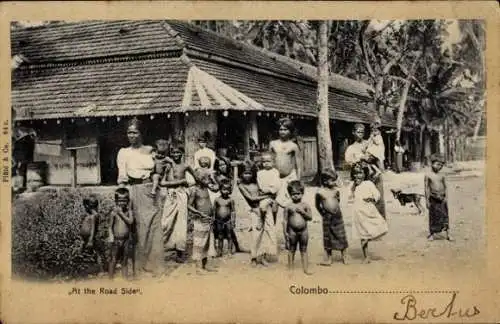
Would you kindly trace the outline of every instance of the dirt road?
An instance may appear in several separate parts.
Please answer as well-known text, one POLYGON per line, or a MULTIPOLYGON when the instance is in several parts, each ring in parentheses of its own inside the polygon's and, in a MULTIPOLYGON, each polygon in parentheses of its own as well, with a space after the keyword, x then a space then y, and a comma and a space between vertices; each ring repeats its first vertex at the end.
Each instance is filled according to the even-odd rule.
MULTIPOLYGON (((349 243, 350 265, 335 264, 329 268, 317 266, 323 257, 321 218, 314 208, 313 220, 309 226, 309 257, 312 270, 316 276, 326 275, 334 271, 337 275, 355 273, 369 269, 374 276, 377 272, 383 277, 393 271, 436 267, 439 271, 452 272, 474 268, 484 249, 484 224, 485 220, 484 197, 485 192, 484 177, 472 176, 448 176, 448 190, 451 233, 456 240, 452 243, 443 239, 430 242, 426 239, 428 232, 428 215, 418 215, 416 207, 402 206, 390 195, 389 188, 402 188, 408 191, 423 193, 423 174, 392 175, 385 178, 385 194, 389 232, 381 241, 369 245, 373 261, 368 265, 361 265, 362 254, 359 242, 352 234, 351 212, 352 207, 347 201, 347 185, 342 186, 342 201, 344 217, 349 243)), ((253 277, 273 273, 277 275, 286 274, 286 251, 281 251, 279 262, 267 268, 252 268, 249 263, 249 254, 238 254, 225 257, 215 262, 219 271, 209 276, 230 277, 234 274, 247 274, 253 277)), ((170 275, 175 278, 194 274, 192 265, 188 264, 180 267, 170 275)), ((314 188, 308 188, 303 199, 314 207, 314 188)), ((242 231, 239 238, 247 244, 248 233, 242 231)), ((300 256, 296 255, 296 272, 300 273, 300 256)), ((244 221, 240 221, 240 227, 245 227, 244 221)))

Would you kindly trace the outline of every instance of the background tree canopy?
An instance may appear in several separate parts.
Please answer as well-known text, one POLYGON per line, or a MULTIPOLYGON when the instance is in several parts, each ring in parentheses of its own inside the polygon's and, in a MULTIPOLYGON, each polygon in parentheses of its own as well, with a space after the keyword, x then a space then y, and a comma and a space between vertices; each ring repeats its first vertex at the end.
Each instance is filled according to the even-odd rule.
MULTIPOLYGON (((484 22, 477 20, 404 20, 383 21, 341 20, 329 22, 329 68, 330 72, 368 83, 374 87, 373 99, 378 107, 384 111, 390 110, 396 113, 403 109, 403 127, 439 127, 447 118, 455 128, 471 133, 478 119, 484 117, 484 22), (409 87, 406 97, 402 90, 407 83, 409 87)), ((234 20, 232 21, 192 21, 198 26, 241 41, 317 66, 317 35, 318 21, 282 21, 234 20)))
MULTIPOLYGON (((328 71, 370 84, 374 89, 373 100, 380 113, 392 112, 398 118, 397 136, 398 140, 402 130, 415 132, 416 144, 421 150, 414 158, 419 160, 429 153, 429 132, 442 129, 449 138, 460 136, 477 136, 480 131, 484 132, 485 116, 485 84, 484 61, 485 37, 484 21, 478 20, 394 20, 388 21, 370 20, 328 21, 328 71)), ((192 21, 196 25, 215 32, 315 66, 318 66, 318 21, 284 21, 235 20, 231 21, 192 21)))

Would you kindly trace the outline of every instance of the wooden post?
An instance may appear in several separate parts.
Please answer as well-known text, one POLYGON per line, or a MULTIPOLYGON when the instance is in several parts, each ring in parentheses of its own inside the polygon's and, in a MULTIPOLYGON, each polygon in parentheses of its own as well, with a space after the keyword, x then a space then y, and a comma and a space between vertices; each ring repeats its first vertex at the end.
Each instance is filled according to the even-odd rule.
POLYGON ((392 165, 392 153, 393 153, 391 141, 391 137, 392 133, 387 133, 388 153, 387 155, 388 159, 388 163, 390 169, 392 165))
POLYGON ((250 150, 251 148, 250 143, 251 139, 258 147, 258 130, 256 114, 254 112, 250 112, 248 115, 248 122, 246 123, 245 130, 244 141, 245 141, 244 145, 244 149, 245 157, 246 159, 250 158, 250 150))
POLYGON ((71 155, 72 167, 72 186, 73 188, 77 186, 77 150, 75 149, 71 149, 70 151, 71 155))

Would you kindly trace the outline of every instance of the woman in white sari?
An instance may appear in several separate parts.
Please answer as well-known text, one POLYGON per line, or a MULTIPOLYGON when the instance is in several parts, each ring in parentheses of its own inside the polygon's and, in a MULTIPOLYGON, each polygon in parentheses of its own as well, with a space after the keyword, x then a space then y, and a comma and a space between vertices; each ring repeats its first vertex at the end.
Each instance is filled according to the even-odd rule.
POLYGON ((136 251, 140 268, 148 272, 160 270, 161 261, 163 260, 163 252, 161 248, 161 242, 160 213, 161 208, 159 200, 149 195, 152 187, 151 176, 154 166, 151 146, 143 145, 141 123, 138 119, 134 118, 128 123, 127 136, 130 144, 128 147, 120 149, 117 155, 118 177, 117 183, 121 187, 128 187, 130 192, 132 209, 133 210, 137 228, 137 246, 136 251))

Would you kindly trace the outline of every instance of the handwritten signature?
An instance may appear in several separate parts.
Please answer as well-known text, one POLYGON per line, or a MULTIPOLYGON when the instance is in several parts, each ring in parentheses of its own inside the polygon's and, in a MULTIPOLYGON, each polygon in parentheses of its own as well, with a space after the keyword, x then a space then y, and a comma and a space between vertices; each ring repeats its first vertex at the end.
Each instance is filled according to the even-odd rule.
POLYGON ((455 307, 455 304, 457 293, 453 292, 450 302, 442 307, 434 307, 430 308, 420 307, 417 306, 417 299, 411 294, 404 296, 401 300, 401 304, 405 307, 403 312, 395 312, 393 318, 396 320, 413 320, 417 319, 440 318, 454 318, 452 317, 469 318, 474 317, 480 313, 479 308, 476 306, 465 308, 459 308, 455 307))

